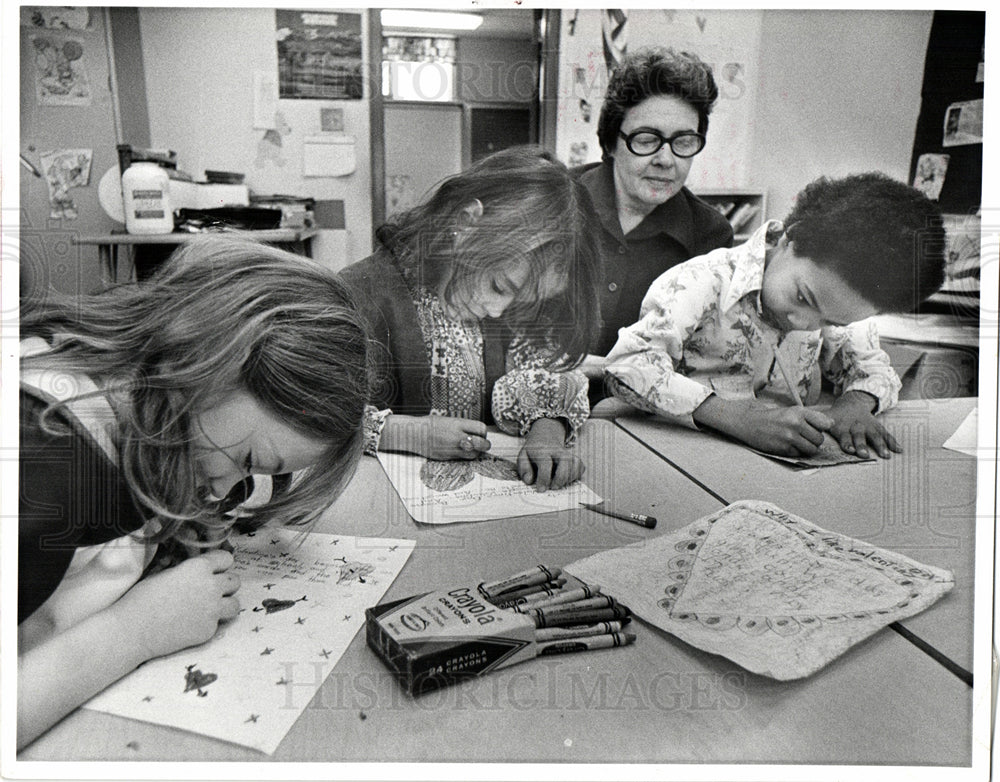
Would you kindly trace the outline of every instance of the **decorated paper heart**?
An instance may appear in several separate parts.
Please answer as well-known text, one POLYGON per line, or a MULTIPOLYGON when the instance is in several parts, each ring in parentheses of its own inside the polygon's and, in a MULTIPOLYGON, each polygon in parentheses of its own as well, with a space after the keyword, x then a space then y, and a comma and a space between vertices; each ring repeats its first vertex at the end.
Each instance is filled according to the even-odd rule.
POLYGON ((806 676, 888 624, 924 610, 953 587, 953 574, 821 528, 765 502, 742 501, 659 538, 597 554, 563 568, 585 582, 598 583, 631 608, 634 614, 698 648, 728 657, 749 670, 782 680, 806 676))
POLYGON ((730 514, 703 528, 706 534, 693 537, 689 542, 698 545, 693 551, 685 540, 677 546, 688 553, 670 561, 671 571, 667 577, 681 584, 674 597, 671 612, 744 616, 765 616, 777 622, 781 617, 828 615, 854 615, 893 608, 909 598, 912 581, 906 578, 896 580, 862 561, 861 556, 821 550, 822 544, 788 525, 778 523, 769 525, 765 534, 759 535, 759 519, 746 515, 730 514), (828 587, 834 582, 839 586, 835 592, 828 587))

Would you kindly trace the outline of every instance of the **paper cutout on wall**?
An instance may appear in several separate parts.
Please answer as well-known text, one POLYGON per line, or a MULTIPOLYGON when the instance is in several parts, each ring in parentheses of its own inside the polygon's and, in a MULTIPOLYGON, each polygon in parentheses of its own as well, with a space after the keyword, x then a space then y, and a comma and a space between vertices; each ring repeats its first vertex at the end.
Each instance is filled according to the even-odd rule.
POLYGON ((432 524, 481 521, 552 512, 577 508, 580 504, 601 502, 601 498, 580 481, 562 489, 539 492, 519 479, 515 464, 522 445, 521 439, 491 432, 488 437, 492 445, 490 453, 476 460, 433 461, 412 454, 379 452, 378 459, 410 515, 418 522, 432 524))
POLYGON ((919 190, 932 200, 938 200, 944 183, 950 156, 946 154, 922 154, 918 159, 916 171, 914 176, 913 187, 919 190))
POLYGON ((942 146, 947 147, 974 144, 981 144, 983 140, 983 99, 959 102, 949 105, 945 118, 942 146))
POLYGON ((625 11, 620 9, 601 10, 602 42, 605 63, 609 72, 614 70, 622 61, 626 54, 628 41, 627 30, 628 17, 625 11))
POLYGON ((257 146, 257 155, 255 161, 255 167, 262 168, 270 164, 283 168, 287 161, 283 147, 283 137, 289 135, 292 129, 285 119, 283 112, 277 111, 274 115, 274 127, 265 131, 257 146))
POLYGON ((588 583, 598 583, 632 609, 634 614, 697 648, 729 658, 750 671, 784 681, 808 676, 885 626, 925 610, 954 586, 952 573, 822 528, 766 502, 738 502, 672 533, 589 557, 563 568, 588 583))
POLYGON ((35 34, 30 36, 34 52, 36 97, 39 105, 81 106, 92 104, 92 94, 86 69, 83 63, 84 43, 82 39, 51 34, 35 34))
POLYGON ((75 204, 68 191, 72 188, 85 186, 89 183, 92 158, 92 149, 68 149, 43 152, 39 155, 42 171, 47 183, 50 205, 50 218, 55 219, 77 219, 78 213, 75 204))
POLYGON ((74 29, 83 30, 89 26, 89 11, 88 7, 46 6, 26 6, 21 8, 20 21, 22 26, 26 26, 51 29, 74 29))
POLYGON ((235 538, 235 573, 240 576, 240 614, 205 644, 148 662, 85 705, 90 709, 187 730, 273 753, 364 623, 364 609, 377 604, 408 559, 415 543, 411 540, 348 537, 283 529, 266 528, 235 538))

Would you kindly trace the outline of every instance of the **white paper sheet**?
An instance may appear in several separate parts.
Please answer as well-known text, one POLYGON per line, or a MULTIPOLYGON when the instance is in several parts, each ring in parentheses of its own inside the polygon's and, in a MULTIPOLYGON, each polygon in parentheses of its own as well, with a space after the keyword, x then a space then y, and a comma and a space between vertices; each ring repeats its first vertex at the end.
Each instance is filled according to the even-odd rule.
POLYGON ((597 503, 602 499, 580 481, 562 489, 540 492, 522 482, 517 475, 516 460, 522 445, 521 439, 490 432, 491 451, 480 460, 433 461, 410 454, 379 452, 378 457, 392 484, 412 517, 418 522, 432 524, 479 521, 545 513, 576 508, 582 503, 597 503))
POLYGON ((265 529, 235 538, 235 571, 241 577, 239 617, 221 628, 210 642, 147 663, 85 704, 86 708, 183 729, 273 753, 364 623, 364 609, 376 605, 406 562, 415 544, 412 540, 348 537, 281 529, 265 529))
POLYGON ((973 408, 956 430, 941 447, 975 457, 978 455, 977 449, 978 437, 978 408, 973 408))
POLYGON ((816 526, 769 503, 744 500, 672 533, 588 557, 563 568, 587 583, 598 583, 644 620, 702 650, 725 656, 752 672, 782 680, 808 676, 883 626, 925 610, 954 586, 951 573, 816 526))

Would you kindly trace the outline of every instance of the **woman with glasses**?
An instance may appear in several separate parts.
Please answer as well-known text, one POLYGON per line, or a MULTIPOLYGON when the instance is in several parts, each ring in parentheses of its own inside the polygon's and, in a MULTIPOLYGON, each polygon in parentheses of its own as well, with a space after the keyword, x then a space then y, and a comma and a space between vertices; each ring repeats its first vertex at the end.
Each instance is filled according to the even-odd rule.
MULTIPOLYGON (((590 193, 600 219, 604 279, 601 294, 602 328, 591 352, 603 357, 615 343, 618 329, 636 321, 642 300, 651 283, 665 270, 692 257, 732 244, 733 233, 727 219, 684 187, 693 159, 705 147, 708 116, 719 94, 710 67, 693 54, 652 47, 632 53, 611 75, 597 130, 604 160, 573 171, 590 193)), ((601 363, 595 359, 587 362, 588 375, 591 366, 601 363)))

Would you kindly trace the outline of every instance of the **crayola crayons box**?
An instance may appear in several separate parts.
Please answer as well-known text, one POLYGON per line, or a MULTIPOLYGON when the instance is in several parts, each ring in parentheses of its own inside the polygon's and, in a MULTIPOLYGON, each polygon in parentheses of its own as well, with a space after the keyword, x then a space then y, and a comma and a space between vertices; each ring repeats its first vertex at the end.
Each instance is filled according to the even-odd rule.
POLYGON ((487 673, 535 657, 535 623, 524 614, 496 607, 483 596, 477 586, 461 586, 455 588, 427 593, 366 609, 366 643, 383 660, 409 694, 415 695, 487 673))

